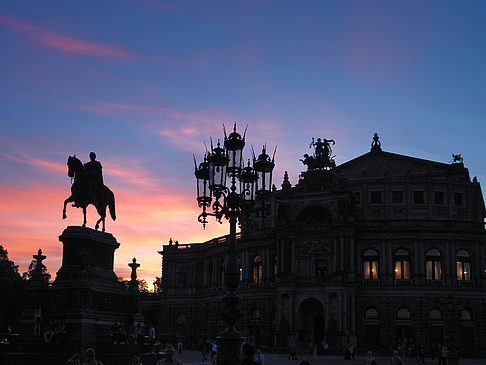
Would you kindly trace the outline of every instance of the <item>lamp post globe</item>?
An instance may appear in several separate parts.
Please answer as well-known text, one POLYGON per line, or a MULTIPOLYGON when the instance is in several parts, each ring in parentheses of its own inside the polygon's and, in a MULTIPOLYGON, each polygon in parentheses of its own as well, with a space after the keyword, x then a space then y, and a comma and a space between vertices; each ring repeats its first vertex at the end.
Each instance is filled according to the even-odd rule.
POLYGON ((270 157, 266 152, 266 146, 264 145, 261 153, 256 160, 254 157, 254 163, 253 165, 257 175, 256 186, 256 195, 264 198, 270 193, 272 184, 272 175, 273 169, 275 165, 274 158, 270 158, 270 157))

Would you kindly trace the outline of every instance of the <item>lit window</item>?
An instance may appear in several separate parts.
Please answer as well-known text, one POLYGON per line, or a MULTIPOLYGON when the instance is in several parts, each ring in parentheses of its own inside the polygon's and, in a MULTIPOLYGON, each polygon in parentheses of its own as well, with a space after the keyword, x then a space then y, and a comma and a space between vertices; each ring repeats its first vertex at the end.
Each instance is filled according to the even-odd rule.
POLYGON ((379 319, 379 313, 377 309, 373 307, 371 307, 367 309, 365 313, 365 319, 379 319))
POLYGON ((262 260, 261 256, 258 255, 254 258, 253 263, 253 282, 257 284, 261 282, 262 278, 262 260))
POLYGON ((439 309, 432 309, 429 313, 429 319, 432 320, 440 320, 442 319, 442 315, 439 309))
POLYGON ((363 257, 363 276, 365 280, 377 280, 378 278, 379 271, 378 270, 378 254, 375 250, 371 249, 369 249, 364 252, 363 257))
POLYGON ((472 315, 470 311, 468 310, 465 310, 461 311, 461 320, 466 321, 472 321, 472 315))
POLYGON ((441 259, 439 251, 435 249, 432 249, 426 252, 426 279, 429 280, 440 280, 441 278, 441 259))
POLYGON ((466 281, 472 280, 471 279, 471 259, 469 254, 464 250, 461 250, 457 252, 456 257, 456 264, 457 280, 466 281))
POLYGON ((402 320, 409 320, 411 319, 411 315, 410 311, 406 308, 402 308, 398 310, 397 315, 397 319, 402 320))
POLYGON ((410 280, 410 256, 408 251, 402 248, 395 251, 395 280, 410 280))

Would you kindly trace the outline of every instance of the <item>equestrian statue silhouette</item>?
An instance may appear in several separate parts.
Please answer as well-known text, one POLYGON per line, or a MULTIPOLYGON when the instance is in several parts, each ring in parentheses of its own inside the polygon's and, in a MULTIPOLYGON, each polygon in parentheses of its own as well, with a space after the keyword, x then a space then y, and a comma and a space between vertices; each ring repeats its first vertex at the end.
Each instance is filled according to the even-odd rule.
POLYGON ((84 218, 83 227, 86 227, 86 207, 90 204, 94 205, 100 217, 96 223, 95 229, 98 230, 100 222, 102 222, 102 232, 105 232, 105 227, 106 207, 109 206, 110 215, 114 221, 116 220, 115 209, 115 200, 113 192, 103 183, 102 172, 102 167, 100 162, 95 160, 97 154, 90 152, 90 162, 84 164, 75 156, 69 156, 67 163, 68 169, 68 176, 74 180, 71 186, 71 196, 64 201, 63 215, 63 219, 66 219, 66 205, 71 202, 74 202, 73 207, 82 208, 84 218))

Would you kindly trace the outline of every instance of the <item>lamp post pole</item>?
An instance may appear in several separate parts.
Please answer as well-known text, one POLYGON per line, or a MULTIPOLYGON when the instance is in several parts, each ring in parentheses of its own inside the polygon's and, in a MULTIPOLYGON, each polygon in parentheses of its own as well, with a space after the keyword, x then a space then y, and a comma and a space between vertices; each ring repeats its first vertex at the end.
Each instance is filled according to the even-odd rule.
POLYGON ((240 308, 241 299, 236 292, 239 284, 239 269, 237 261, 236 244, 236 227, 243 211, 249 209, 255 198, 255 193, 262 195, 265 191, 270 191, 271 176, 274 164, 264 150, 257 160, 253 155, 253 168, 249 162, 246 168, 242 163, 242 153, 245 143, 246 129, 243 136, 236 132, 236 122, 233 131, 228 137, 225 132, 224 148, 220 147, 219 140, 216 148, 211 144, 211 152, 207 152, 202 163, 198 167, 195 160, 195 174, 197 181, 197 198, 198 204, 202 211, 198 218, 204 228, 207 223, 207 216, 214 216, 219 222, 224 217, 229 220, 230 230, 227 242, 226 264, 224 275, 224 281, 227 291, 221 302, 221 315, 226 325, 226 329, 217 336, 218 348, 218 365, 236 365, 241 363, 241 348, 244 338, 235 326, 242 315, 240 308), (231 178, 230 187, 226 187, 226 175, 231 178), (237 184, 237 178, 239 182, 239 190, 237 184))

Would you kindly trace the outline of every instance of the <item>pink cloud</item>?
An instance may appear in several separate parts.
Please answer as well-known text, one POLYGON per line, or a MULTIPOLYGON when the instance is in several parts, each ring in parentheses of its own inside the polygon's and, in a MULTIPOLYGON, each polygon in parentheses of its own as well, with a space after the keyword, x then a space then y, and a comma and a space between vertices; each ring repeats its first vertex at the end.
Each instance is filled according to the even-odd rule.
POLYGON ((20 20, 5 16, 0 15, 0 23, 26 36, 34 41, 47 47, 69 53, 86 55, 91 56, 124 59, 131 59, 135 57, 131 52, 121 47, 117 46, 81 40, 56 32, 46 29, 31 22, 20 20))
POLYGON ((11 155, 0 152, 0 156, 12 162, 33 166, 41 169, 50 171, 58 173, 62 173, 67 171, 66 165, 58 162, 54 162, 33 157, 22 153, 18 156, 11 155))

